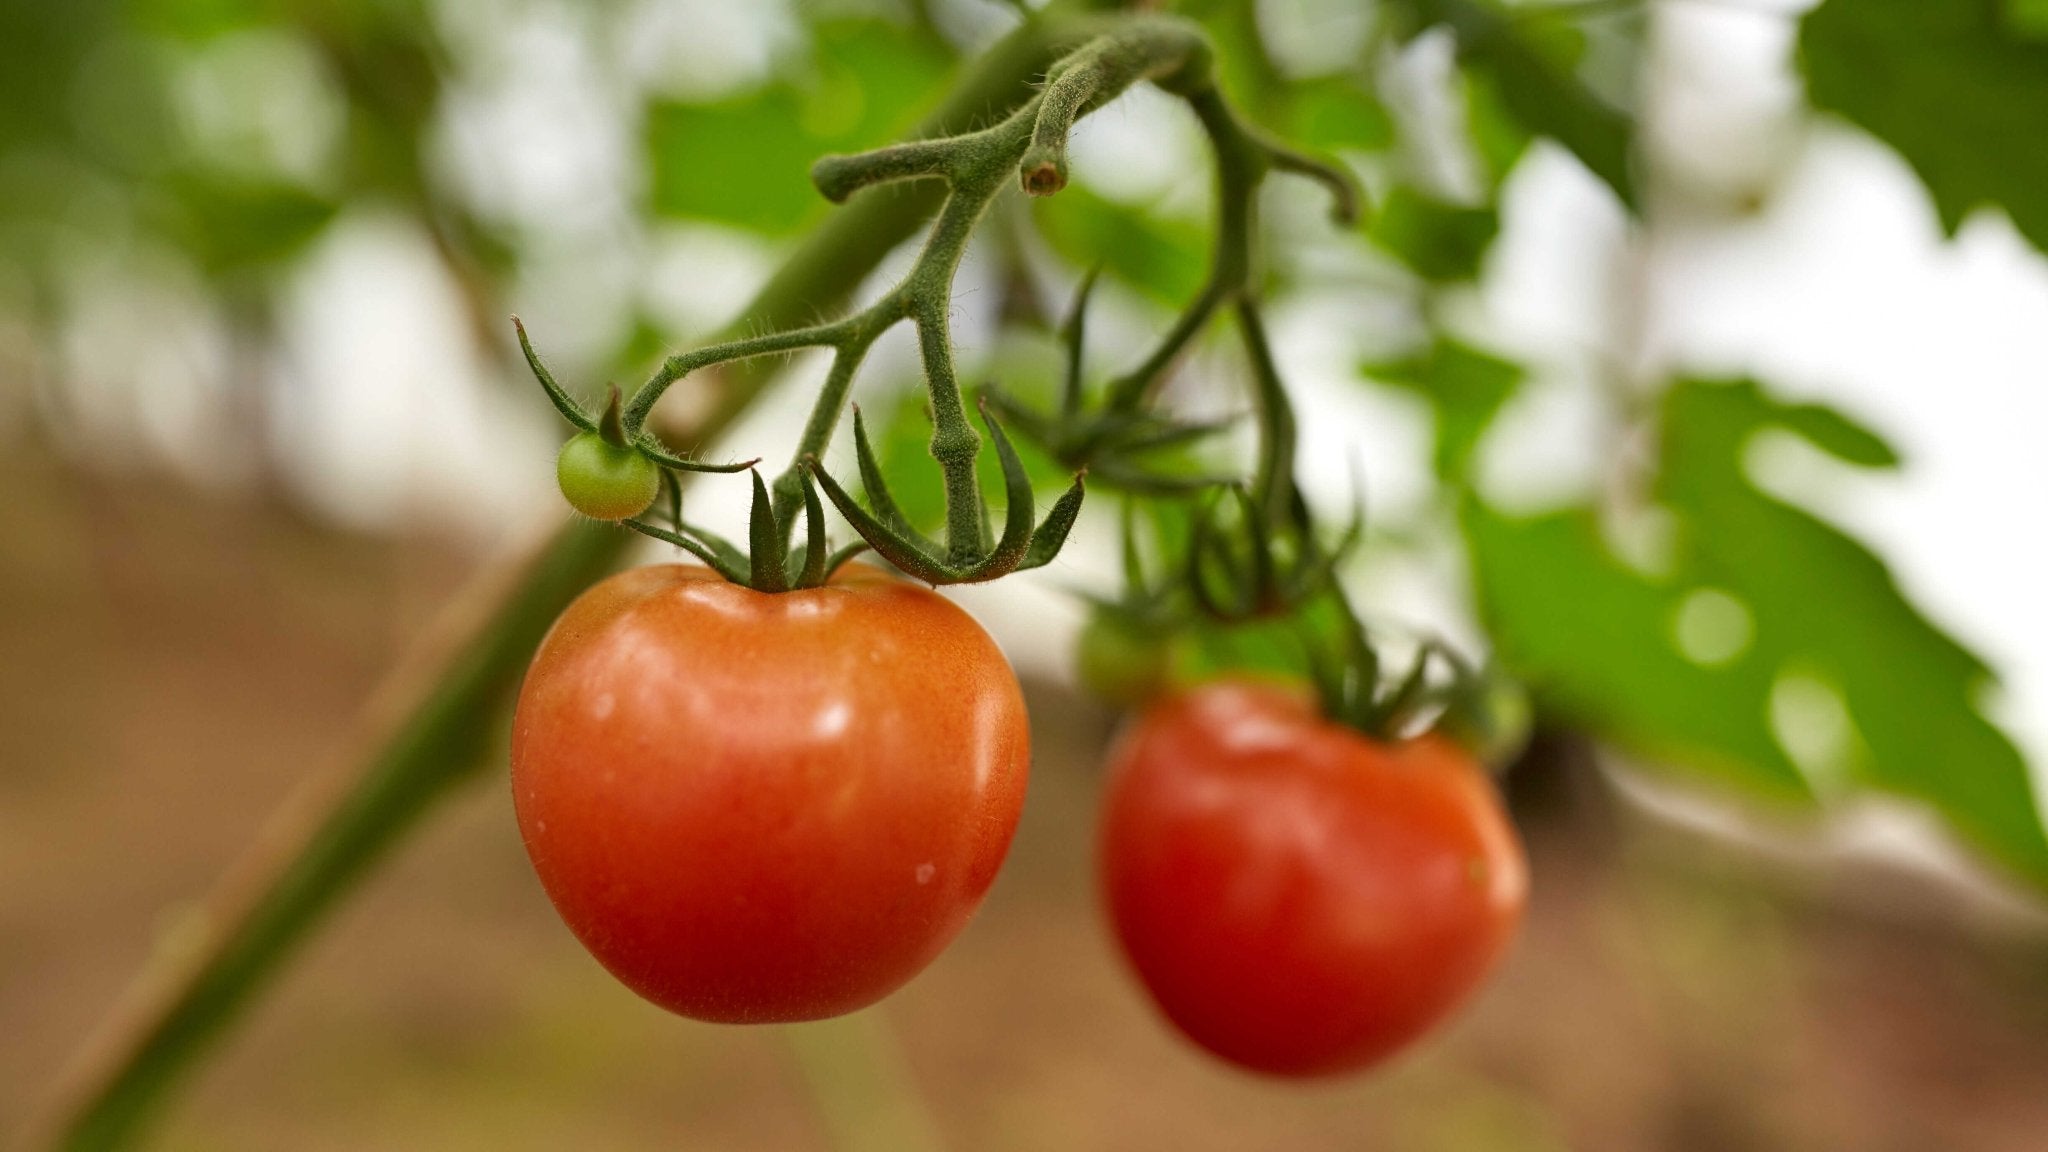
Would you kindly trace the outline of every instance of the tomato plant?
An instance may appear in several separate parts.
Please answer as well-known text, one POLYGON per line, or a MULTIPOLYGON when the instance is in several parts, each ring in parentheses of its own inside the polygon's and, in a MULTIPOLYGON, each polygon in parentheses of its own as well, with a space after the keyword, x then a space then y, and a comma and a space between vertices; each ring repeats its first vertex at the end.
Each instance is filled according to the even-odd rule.
POLYGON ((511 757, 517 819, 531 860, 561 917, 601 964, 646 999, 688 1017, 721 1022, 795 1021, 839 1015, 877 1001, 919 972, 962 928, 992 883, 1016 827, 1028 777, 1029 745, 1022 695, 1006 660, 977 622, 944 598, 860 564, 844 566, 825 586, 770 595, 727 582, 707 569, 670 565, 633 569, 597 584, 569 607, 541 645, 518 698, 511 757))
POLYGON ((1226 1060, 1259 1072, 1300 1076, 1355 1070, 1384 1059, 1434 1027, 1476 988, 1498 960, 1518 926, 1528 887, 1523 849, 1488 779, 1465 753, 1436 737, 1383 743, 1321 718, 1308 694, 1249 680, 1225 680, 1160 700, 1138 721, 1116 750, 1100 835, 1101 878, 1111 919, 1127 956, 1162 1011, 1195 1042, 1226 1060))

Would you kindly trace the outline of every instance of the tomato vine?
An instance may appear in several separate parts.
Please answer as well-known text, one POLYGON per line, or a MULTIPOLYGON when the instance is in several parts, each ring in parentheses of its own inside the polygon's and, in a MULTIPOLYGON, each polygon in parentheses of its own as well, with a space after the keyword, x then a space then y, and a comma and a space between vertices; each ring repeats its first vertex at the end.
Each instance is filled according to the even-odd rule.
MULTIPOLYGON (((1263 457, 1256 488, 1272 503, 1291 506, 1292 426, 1273 426, 1286 411, 1249 290, 1254 196, 1267 173, 1281 170, 1315 179, 1330 189, 1339 221, 1355 219, 1360 194, 1349 172, 1272 140, 1239 117, 1217 86, 1208 36, 1191 21, 1160 15, 1109 20, 1096 36, 1052 66, 1038 94, 994 126, 952 136, 900 143, 860 154, 825 156, 812 169, 815 186, 834 203, 875 184, 936 178, 948 188, 943 205, 911 270, 875 302, 841 319, 719 343, 670 357, 625 403, 619 441, 667 471, 733 471, 746 465, 710 465, 671 454, 646 428, 648 416, 669 387, 692 372, 726 362, 820 347, 833 350, 831 365, 789 465, 755 501, 750 534, 753 557, 682 519, 673 481, 667 526, 626 518, 627 526, 685 549, 732 580, 766 591, 814 586, 831 570, 811 561, 825 555, 816 484, 867 546, 902 570, 933 585, 985 581, 1048 563, 1058 552, 1079 511, 1090 468, 1113 485, 1147 486, 1127 455, 1214 430, 1212 425, 1181 425, 1142 411, 1178 355, 1220 308, 1235 308, 1261 387, 1263 457), (1075 122, 1141 80, 1182 98, 1198 117, 1213 148, 1218 196, 1217 240, 1208 281, 1146 360, 1108 385, 1100 412, 1083 411, 1076 357, 1065 404, 1057 416, 1039 417, 995 392, 983 398, 982 417, 1004 478, 1006 506, 998 533, 975 478, 982 437, 973 428, 955 369, 948 317, 953 282, 968 241, 993 198, 1014 179, 1031 195, 1053 195, 1067 183, 1067 139, 1075 122), (818 463, 837 427, 862 360, 882 333, 906 320, 916 327, 934 427, 929 449, 944 477, 944 537, 932 540, 906 521, 884 483, 859 414, 855 413, 855 448, 867 501, 865 506, 818 463), (1076 471, 1074 482, 1035 526, 1032 488, 999 418, 999 409, 1076 471), (803 509, 808 538, 801 567, 787 559, 798 509, 803 509)), ((587 432, 596 424, 552 379, 520 328, 534 374, 564 417, 587 432)), ((1079 345, 1079 307, 1070 331, 1079 345)))

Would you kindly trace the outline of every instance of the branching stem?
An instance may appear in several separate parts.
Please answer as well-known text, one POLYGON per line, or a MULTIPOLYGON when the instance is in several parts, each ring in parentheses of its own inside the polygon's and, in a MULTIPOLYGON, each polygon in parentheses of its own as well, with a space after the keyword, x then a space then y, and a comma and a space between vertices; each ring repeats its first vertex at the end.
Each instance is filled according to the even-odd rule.
MULTIPOLYGON (((834 348, 835 357, 790 466, 773 484, 772 521, 786 537, 796 521, 804 471, 829 448, 863 355, 880 333, 906 319, 916 326, 934 426, 929 450, 944 475, 946 526, 942 543, 903 537, 886 554, 911 558, 914 573, 935 582, 999 577, 1028 555, 1022 539, 1009 529, 997 544, 975 472, 984 437, 972 426, 954 363, 949 321, 953 283, 970 238, 988 206, 1015 175, 1027 193, 1050 194, 1065 184, 1067 139, 1075 121, 1144 79, 1188 100, 1217 143, 1222 229, 1210 286, 1127 390, 1134 408, 1151 381, 1202 324, 1248 280, 1250 196, 1276 155, 1235 119, 1214 84, 1211 47, 1199 26, 1162 15, 1125 18, 1053 65, 1039 94, 996 125, 952 137, 902 143, 855 155, 828 156, 814 165, 813 182, 835 203, 872 184, 938 178, 948 185, 945 202, 911 271, 876 302, 839 321, 715 345, 671 357, 635 394, 625 412, 626 430, 635 435, 668 387, 693 371, 732 360, 818 347, 834 348)), ((1055 519, 1036 537, 1030 555, 1048 555, 1064 532, 1055 519)), ((1289 165, 1314 167, 1313 162, 1288 153, 1289 165)), ((824 490, 838 503, 840 490, 828 482, 824 490)), ((1009 491, 1029 493, 1028 485, 1009 484, 1009 491)), ((1062 504, 1079 502, 1078 486, 1062 504)))
MULTIPOLYGON (((913 266, 891 290, 845 319, 718 344, 670 357, 632 397, 623 414, 624 433, 652 450, 661 450, 641 432, 653 408, 671 385, 696 370, 736 360, 820 347, 833 348, 834 360, 788 468, 773 482, 759 525, 772 527, 786 552, 809 472, 868 542, 907 570, 934 583, 994 579, 1025 563, 1041 563, 1057 550, 1080 499, 1079 480, 1036 534, 1010 510, 1001 541, 995 538, 976 472, 984 437, 972 424, 954 363, 949 321, 953 283, 972 234, 989 205, 1014 177, 1029 195, 1051 195, 1066 184, 1068 139, 1075 122, 1143 80, 1185 100, 1203 126, 1214 150, 1218 212, 1213 260, 1204 286, 1148 358, 1109 386, 1108 410, 1119 417, 1140 413, 1177 357, 1221 307, 1237 305, 1255 360, 1266 351, 1256 315, 1244 301, 1251 277, 1255 194, 1267 173, 1276 169, 1308 176, 1331 188, 1340 220, 1356 215, 1358 194, 1349 174, 1268 139, 1238 117, 1215 84, 1212 47, 1200 26, 1179 17, 1136 14, 1105 23, 1100 33, 1050 66, 1040 93, 994 125, 954 136, 901 143, 858 154, 823 157, 812 169, 818 190, 835 203, 877 183, 937 179, 946 183, 944 203, 913 266), (865 352, 882 333, 905 319, 916 326, 933 422, 929 451, 943 474, 946 519, 943 541, 931 541, 875 515, 861 514, 816 463, 829 447, 865 352)), ((1277 519, 1291 500, 1292 420, 1274 417, 1278 381, 1267 355, 1260 383, 1261 431, 1288 436, 1286 447, 1263 447, 1256 500, 1277 519)), ((1006 494, 1029 502, 1032 494, 1013 453, 1000 443, 1006 494)), ((880 512, 886 499, 870 490, 869 502, 880 512)))

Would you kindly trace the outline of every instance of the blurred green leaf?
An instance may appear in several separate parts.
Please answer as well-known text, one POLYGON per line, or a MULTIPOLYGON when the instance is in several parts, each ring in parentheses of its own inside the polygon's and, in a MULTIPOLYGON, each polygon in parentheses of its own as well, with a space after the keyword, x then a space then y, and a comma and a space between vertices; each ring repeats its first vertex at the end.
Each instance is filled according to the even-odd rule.
POLYGON ((1180 307, 1198 291, 1206 275, 1207 234, 1202 224, 1164 219, 1139 207, 1110 200, 1075 182, 1054 196, 1033 200, 1032 213, 1042 235, 1055 250, 1079 268, 1100 264, 1108 274, 1165 304, 1180 307))
POLYGON ((1478 276, 1485 255, 1499 231, 1499 216, 1493 206, 1467 207, 1448 203, 1406 186, 1397 186, 1377 204, 1369 232, 1374 241, 1427 280, 1438 282, 1468 281, 1478 276))
POLYGON ((1529 683, 1543 705, 1629 746, 1762 793, 1796 800, 1813 790, 1875 789, 1930 803, 1965 837, 2019 873, 2048 882, 2048 847, 2020 754, 1974 703, 1990 675, 1984 665, 1909 604, 1879 557, 1823 520, 1761 491, 1743 469, 1744 452, 1759 431, 1789 430, 1848 462, 1888 467, 1896 458, 1878 437, 1825 408, 1778 403, 1751 381, 1675 384, 1663 403, 1660 466, 1652 495, 1674 519, 1671 562, 1647 573, 1616 558, 1590 506, 1532 518, 1509 517, 1472 498, 1463 513, 1482 608, 1505 664, 1529 683), (1823 692, 1842 713, 1844 730, 1807 749, 1784 714, 1792 689, 1823 692), (1687 642, 1688 612, 1710 607, 1732 639, 1687 642))
POLYGON ((803 174, 823 150, 798 126, 796 95, 780 88, 709 106, 665 102, 649 108, 647 123, 651 169, 651 207, 663 215, 711 220, 774 234, 790 232, 826 207, 803 174))
POLYGON ((1302 146, 1325 151, 1348 150, 1375 152, 1391 146, 1395 137, 1393 119, 1381 102, 1358 77, 1342 76, 1304 82, 1291 88, 1292 104, 1288 136, 1302 146))
POLYGON ((1493 198, 1497 201, 1500 188, 1536 138, 1506 103, 1499 86, 1489 74, 1467 74, 1466 80, 1467 123, 1473 147, 1483 166, 1483 174, 1493 198))
POLYGON ((1400 361, 1368 366, 1363 370, 1374 379, 1419 393, 1433 405, 1437 421, 1434 461, 1438 477, 1457 484, 1468 478, 1479 441, 1500 409, 1517 389, 1524 375, 1519 365, 1479 350, 1454 338, 1441 336, 1428 348, 1416 356, 1400 361))
POLYGON ((1802 20, 1799 43, 1809 96, 1816 107, 1841 115, 1897 150, 1927 185, 1944 225, 1952 231, 1977 206, 1999 204, 2035 246, 2048 249, 2048 106, 2048 43, 2024 37, 2039 30, 2039 21, 2008 26, 1996 0, 1827 0, 1802 20))
POLYGON ((1286 99, 1289 82, 1274 65, 1261 28, 1257 0, 1180 0, 1174 6, 1177 14, 1201 23, 1215 46, 1214 64, 1222 90, 1257 120, 1268 121, 1279 103, 1286 99))
POLYGON ((1607 547, 1595 511, 1582 507, 1525 518, 1498 513, 1476 497, 1466 500, 1461 520, 1473 561, 1476 597, 1501 664, 1529 687, 1541 711, 1570 721, 1653 758, 1708 774, 1726 784, 1786 801, 1805 802, 1811 795, 1804 777, 1772 738, 1766 719, 1771 679, 1760 663, 1709 670, 1686 659, 1667 638, 1688 590, 1681 580, 1653 578, 1625 564, 1607 547))
POLYGON ((250 183, 187 180, 167 182, 168 197, 161 205, 166 217, 160 226, 194 257, 209 275, 221 275, 289 259, 304 249, 334 217, 340 207, 331 200, 295 185, 280 183, 250 183))
POLYGON ((2007 27, 2019 36, 2037 39, 2048 39, 2048 0, 2002 0, 2002 13, 2007 27))
POLYGON ((1815 446, 1845 462, 1868 468, 1892 468, 1900 464, 1899 456, 1893 447, 1874 432, 1832 408, 1822 405, 1783 405, 1776 410, 1776 423, 1804 438, 1815 446))
POLYGON ((284 23, 289 14, 272 0, 126 0, 127 9, 135 26, 154 33, 189 40, 199 40, 260 25, 284 23))
POLYGON ((771 234, 788 234, 829 209, 808 180, 811 163, 827 152, 860 150, 893 142, 907 128, 924 95, 941 83, 954 61, 938 43, 877 22, 821 23, 813 27, 813 55, 802 75, 784 78, 756 91, 713 103, 657 102, 647 110, 646 136, 651 172, 650 205, 659 213, 726 223, 771 234))
POLYGON ((1518 21, 1484 0, 1393 0, 1392 6, 1410 35, 1437 25, 1448 26, 1457 36, 1459 62, 1476 78, 1494 87, 1501 105, 1530 132, 1552 138, 1569 150, 1633 209, 1639 201, 1630 161, 1634 131, 1633 119, 1594 94, 1572 71, 1572 58, 1581 46, 1579 35, 1564 21, 1518 21))
MULTIPOLYGON (((2048 849, 2023 762, 2015 746, 1977 709, 1976 695, 1992 678, 1985 665, 1918 612, 1904 597, 1883 562, 1862 545, 1800 509, 1781 503, 1757 489, 1736 463, 1754 432, 1777 425, 1805 433, 1816 427, 1811 408, 1785 408, 1747 381, 1730 384, 1687 383, 1674 392, 1667 407, 1662 497, 1689 515, 1683 554, 1706 583, 1723 585, 1750 602, 1757 621, 1757 658, 1776 661, 1780 668, 1812 667, 1837 685, 1863 746, 1846 766, 1855 782, 1934 803, 1959 830, 2009 865, 2048 881, 2048 849)), ((1892 453, 1832 435, 1815 446, 1889 463, 1892 453)))

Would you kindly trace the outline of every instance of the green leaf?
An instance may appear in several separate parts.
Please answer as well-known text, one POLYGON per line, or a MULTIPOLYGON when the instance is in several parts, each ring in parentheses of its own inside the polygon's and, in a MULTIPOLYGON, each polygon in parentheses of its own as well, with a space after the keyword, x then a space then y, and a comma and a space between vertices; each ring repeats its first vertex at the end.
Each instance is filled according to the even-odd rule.
POLYGON ((1763 793, 1786 798, 1872 789, 1927 802, 1964 837, 2019 873, 2048 883, 2048 849, 2024 764, 2013 744, 1977 709, 1975 698, 1990 676, 1984 664, 1912 607, 1879 557, 1837 528, 1756 488, 1741 464, 1747 447, 1760 431, 1785 429, 1853 462, 1886 465, 1895 458, 1877 437, 1825 408, 1779 403, 1753 382, 1684 381, 1664 400, 1660 465, 1652 495, 1673 518, 1671 562, 1647 573, 1622 562, 1604 540, 1592 507, 1528 519, 1504 516, 1472 498, 1463 513, 1482 608, 1506 665, 1530 683, 1543 705, 1625 745, 1763 793), (1839 714, 1840 728, 1816 747, 1786 719, 1790 697, 1816 694, 1839 714), (1695 626, 1724 633, 1687 638, 1695 626))
POLYGON ((1533 21, 1515 21, 1492 5, 1475 0, 1394 0, 1393 6, 1411 34, 1441 24, 1456 34, 1459 60, 1475 80, 1492 87, 1500 103, 1526 130, 1560 142, 1633 209, 1640 202, 1630 162, 1634 132, 1633 119, 1596 95, 1574 75, 1568 53, 1576 49, 1577 37, 1562 22, 1550 21, 1547 29, 1533 21))
POLYGON ((1322 151, 1351 150, 1366 152, 1383 151, 1395 142, 1394 120, 1380 100, 1356 77, 1334 77, 1305 82, 1290 89, 1292 99, 1289 138, 1301 146, 1322 151))
POLYGON ((659 214, 721 222, 771 234, 788 233, 824 211, 825 204, 804 178, 810 164, 824 149, 798 127, 796 95, 785 90, 774 89, 710 106, 660 102, 648 110, 647 131, 651 168, 650 207, 659 214))
POLYGON ((336 202, 298 186, 285 183, 251 183, 194 179, 168 181, 162 188, 171 195, 156 203, 160 225, 210 273, 216 275, 283 261, 298 255, 328 224, 340 208, 336 202))
MULTIPOLYGON (((1802 20, 1799 44, 1810 98, 1816 107, 1837 113, 1890 145, 1912 166, 1931 193, 1943 224, 1952 232, 1971 211, 1986 204, 2001 205, 2035 246, 2048 249, 2048 76, 2048 43, 2039 40, 2040 21, 2017 21, 2017 4, 2001 10, 1998 0, 1827 0, 1802 20)), ((2042 4, 2037 0, 2027 8, 2037 16, 2042 4)))
POLYGON ((1442 283, 1471 280, 1478 276, 1485 255, 1499 231, 1499 216, 1492 206, 1466 207, 1445 202, 1405 186, 1398 186, 1378 204, 1369 232, 1376 243, 1400 259, 1425 280, 1442 283))
POLYGON ((2037 39, 2048 39, 2048 0, 2002 0, 2002 13, 2007 27, 2018 36, 2037 39))
POLYGON ((1452 484, 1468 481, 1479 441, 1502 407, 1524 379, 1521 366, 1479 350, 1453 338, 1440 336, 1427 350, 1408 360, 1368 366, 1363 370, 1374 379, 1419 393, 1432 404, 1436 413, 1435 469, 1440 479, 1452 484))
POLYGON ((657 101, 647 111, 646 138, 651 170, 650 200, 654 210, 665 215, 709 220, 779 235, 795 230, 829 210, 809 181, 810 166, 822 153, 875 147, 892 141, 906 128, 923 95, 941 83, 952 60, 941 47, 881 22, 820 24, 813 29, 815 55, 803 75, 782 79, 760 90, 711 103, 657 101))
POLYGON ((1787 405, 1776 409, 1776 422, 1788 430, 1796 433, 1816 447, 1847 463, 1869 468, 1886 469, 1898 467, 1900 460, 1894 448, 1874 432, 1833 409, 1822 405, 1787 405))
POLYGON ((1100 264, 1109 274, 1165 304, 1180 307, 1198 291, 1206 275, 1207 234, 1202 224, 1164 219, 1139 207, 1111 201, 1077 183, 1069 185, 1057 195, 1033 200, 1032 211, 1039 230, 1056 251, 1079 267, 1100 264))
POLYGON ((1606 547, 1595 511, 1579 508, 1527 518, 1506 516, 1474 498, 1465 502, 1462 522, 1473 561, 1477 598, 1501 664, 1529 687, 1541 709, 1646 755, 1780 801, 1809 803, 1811 794, 1803 775, 1773 740, 1766 720, 1772 680, 1760 663, 1711 670, 1688 661, 1666 638, 1688 591, 1682 580, 1651 578, 1623 563, 1606 547))

